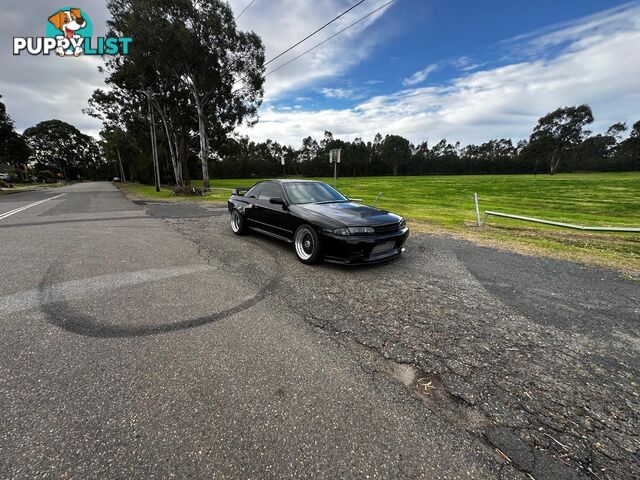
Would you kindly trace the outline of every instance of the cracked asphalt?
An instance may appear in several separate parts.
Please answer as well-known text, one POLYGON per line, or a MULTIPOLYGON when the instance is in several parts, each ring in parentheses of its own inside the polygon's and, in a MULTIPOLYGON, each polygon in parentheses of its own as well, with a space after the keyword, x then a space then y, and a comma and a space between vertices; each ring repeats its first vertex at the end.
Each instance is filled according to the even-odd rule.
MULTIPOLYGON (((640 474, 640 408, 638 338, 640 286, 606 270, 503 252, 440 236, 412 236, 405 255, 396 261, 365 268, 301 265, 290 247, 255 234, 240 238, 231 234, 225 209, 205 204, 131 203, 110 184, 94 182, 55 190, 66 195, 0 220, 0 478, 517 478, 638 478, 640 474)), ((49 191, 0 197, 0 214, 54 194, 49 191)))
POLYGON ((233 237, 227 225, 227 216, 205 219, 171 220, 173 226, 206 250, 222 258, 228 268, 255 280, 266 276, 268 271, 277 271, 282 283, 274 293, 280 304, 302 316, 307 322, 338 338, 348 338, 394 362, 413 366, 447 394, 425 404, 434 413, 494 445, 522 472, 537 478, 575 478, 582 476, 607 479, 640 478, 640 364, 638 327, 640 323, 640 285, 611 271, 563 261, 519 255, 440 236, 412 236, 407 244, 407 254, 398 260, 373 267, 353 268, 325 265, 310 268, 300 264, 288 246, 256 234, 246 238, 233 237), (269 255, 263 254, 263 245, 268 245, 269 255))
POLYGON ((5 218, 0 224, 0 479, 62 478, 231 478, 255 479, 280 478, 495 478, 498 473, 511 477, 519 471, 504 462, 488 443, 430 414, 389 371, 355 355, 353 349, 316 328, 278 301, 282 280, 276 269, 278 253, 255 239, 250 251, 259 251, 266 263, 252 270, 253 279, 230 267, 219 251, 195 243, 169 225, 170 221, 222 220, 219 207, 134 205, 109 183, 89 183, 30 194, 16 194, 0 198, 0 212, 4 213, 56 195, 65 194, 5 218))

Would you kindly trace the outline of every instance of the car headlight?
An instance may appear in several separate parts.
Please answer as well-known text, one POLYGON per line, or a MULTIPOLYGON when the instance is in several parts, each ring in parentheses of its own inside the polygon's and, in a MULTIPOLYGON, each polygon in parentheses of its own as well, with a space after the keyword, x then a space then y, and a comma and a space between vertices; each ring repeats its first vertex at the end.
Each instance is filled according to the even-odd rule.
POLYGON ((400 222, 399 226, 400 230, 401 230, 405 228, 406 228, 406 220, 404 219, 403 218, 400 222))
POLYGON ((334 234, 343 236, 352 235, 368 234, 375 233, 374 229, 371 227, 349 227, 347 228, 343 228, 337 229, 333 231, 334 234))
POLYGON ((349 231, 350 231, 352 235, 366 234, 370 234, 375 233, 374 229, 371 227, 349 227, 349 231))

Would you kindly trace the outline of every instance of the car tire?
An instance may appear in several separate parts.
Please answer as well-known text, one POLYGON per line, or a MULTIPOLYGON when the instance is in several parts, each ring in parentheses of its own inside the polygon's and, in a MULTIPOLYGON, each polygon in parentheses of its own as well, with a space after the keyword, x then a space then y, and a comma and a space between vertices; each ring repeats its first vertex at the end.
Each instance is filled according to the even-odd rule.
POLYGON ((233 233, 237 235, 245 235, 247 230, 246 225, 246 221, 244 217, 238 210, 234 208, 231 212, 231 228, 233 233))
POLYGON ((303 263, 308 264, 312 264, 318 262, 322 257, 322 246, 319 236, 313 228, 307 225, 301 225, 296 231, 294 235, 294 247, 299 260, 303 263))

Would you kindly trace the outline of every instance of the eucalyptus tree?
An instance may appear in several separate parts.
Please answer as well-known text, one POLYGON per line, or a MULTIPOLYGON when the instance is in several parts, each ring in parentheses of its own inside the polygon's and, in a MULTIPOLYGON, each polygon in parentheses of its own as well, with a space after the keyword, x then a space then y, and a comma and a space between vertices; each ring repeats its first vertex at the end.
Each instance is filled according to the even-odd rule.
MULTIPOLYGON (((7 112, 4 103, 0 100, 0 163, 6 163, 11 165, 19 172, 21 176, 24 176, 24 172, 29 160, 29 149, 24 137, 17 132, 13 121, 7 112)), ((0 99, 3 97, 0 94, 0 99)))
MULTIPOLYGON (((4 103, 0 101, 0 156, 4 155, 6 148, 6 143, 11 136, 14 131, 14 122, 8 114, 4 103)), ((3 97, 0 94, 0 99, 3 97)))
MULTIPOLYGON (((213 139, 217 150, 226 140, 226 136, 245 120, 252 122, 257 119, 257 109, 262 102, 264 77, 264 48, 260 37, 252 32, 243 32, 237 28, 232 11, 227 2, 219 0, 110 0, 107 5, 112 17, 107 23, 113 35, 134 37, 134 41, 127 57, 115 57, 106 64, 114 81, 137 83, 147 89, 161 90, 161 97, 170 95, 172 99, 190 100, 182 111, 192 110, 197 123, 204 187, 209 185, 208 163, 213 139)), ((176 121, 168 106, 166 120, 176 121)), ((172 125, 167 121, 165 128, 170 131, 172 125)))
POLYGON ((399 167, 403 167, 409 163, 411 156, 411 149, 409 141, 404 137, 397 135, 387 135, 382 144, 381 154, 383 163, 386 167, 388 172, 395 176, 398 175, 399 167))
POLYGON ((106 83, 111 89, 107 92, 96 90, 89 102, 87 113, 103 119, 106 129, 120 128, 126 131, 125 126, 146 121, 149 125, 149 135, 156 187, 159 191, 159 169, 156 127, 156 116, 159 117, 165 134, 176 185, 182 185, 182 161, 186 155, 178 155, 183 150, 178 146, 182 140, 181 133, 186 129, 177 124, 188 114, 187 91, 180 91, 178 82, 168 80, 162 69, 162 56, 160 52, 154 53, 145 47, 152 47, 156 36, 161 36, 167 27, 166 22, 159 18, 152 26, 144 15, 124 17, 121 9, 141 9, 144 5, 149 11, 156 2, 109 2, 108 6, 113 16, 107 23, 111 34, 133 37, 137 48, 129 50, 129 54, 105 57, 105 64, 99 69, 107 74, 106 83))
POLYGON ((547 152, 549 160, 549 173, 554 174, 557 170, 563 155, 570 149, 577 146, 590 133, 584 130, 585 126, 591 124, 594 120, 591 108, 587 105, 562 107, 540 118, 531 136, 530 143, 539 143, 547 152))

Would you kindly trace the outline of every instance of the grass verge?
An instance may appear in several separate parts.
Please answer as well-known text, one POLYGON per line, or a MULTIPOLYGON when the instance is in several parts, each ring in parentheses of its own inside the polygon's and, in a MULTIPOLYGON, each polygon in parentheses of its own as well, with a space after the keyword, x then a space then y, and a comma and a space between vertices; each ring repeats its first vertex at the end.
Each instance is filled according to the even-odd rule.
POLYGON ((0 188, 0 195, 6 195, 23 192, 55 188, 59 188, 67 184, 64 182, 55 182, 57 183, 41 184, 37 183, 25 184, 19 183, 13 184, 13 188, 0 188))

